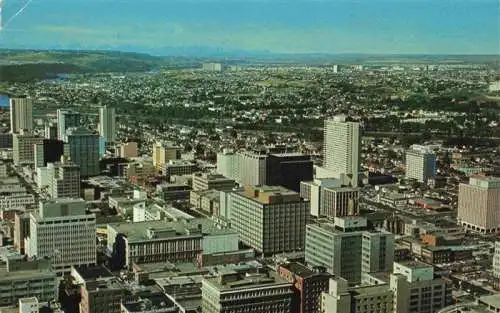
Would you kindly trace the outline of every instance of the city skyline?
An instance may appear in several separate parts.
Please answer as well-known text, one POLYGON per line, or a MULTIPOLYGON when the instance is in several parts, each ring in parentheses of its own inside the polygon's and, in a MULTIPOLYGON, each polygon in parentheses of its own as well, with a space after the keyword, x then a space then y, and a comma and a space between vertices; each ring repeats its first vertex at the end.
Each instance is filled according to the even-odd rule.
MULTIPOLYGON (((174 49, 184 49, 215 50, 242 54, 260 52, 285 53, 334 53, 413 54, 498 54, 500 44, 496 14, 499 2, 491 0, 461 1, 408 1, 382 0, 369 2, 364 0, 352 1, 348 0, 331 3, 327 1, 264 1, 248 0, 240 1, 214 0, 170 1, 166 3, 156 0, 149 0, 145 2, 127 1, 76 0, 69 3, 58 0, 34 0, 31 5, 0 33, 0 48, 49 49, 103 49, 144 52, 154 54, 163 54, 174 49)), ((8 19, 24 2, 12 0, 6 2, 4 19, 8 19)))

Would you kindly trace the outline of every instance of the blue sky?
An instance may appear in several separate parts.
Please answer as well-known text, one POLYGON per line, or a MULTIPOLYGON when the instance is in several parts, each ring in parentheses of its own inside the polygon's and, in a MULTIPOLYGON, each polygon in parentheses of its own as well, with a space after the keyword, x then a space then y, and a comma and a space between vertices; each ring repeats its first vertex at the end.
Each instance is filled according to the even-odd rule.
MULTIPOLYGON (((0 33, 0 48, 11 48, 120 49, 152 52, 164 47, 187 47, 198 46, 220 48, 227 51, 238 50, 260 51, 264 50, 279 53, 384 53, 467 54, 498 54, 500 49, 499 0, 274 0, 52 0, 33 0, 30 6, 0 33)), ((26 0, 6 0, 4 20, 15 13, 26 0)))

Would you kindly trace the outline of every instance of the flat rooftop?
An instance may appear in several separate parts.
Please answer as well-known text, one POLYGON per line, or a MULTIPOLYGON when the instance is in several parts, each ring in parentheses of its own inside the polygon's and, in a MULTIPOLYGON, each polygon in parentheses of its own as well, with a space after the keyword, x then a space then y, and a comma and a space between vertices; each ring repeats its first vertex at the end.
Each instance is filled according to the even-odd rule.
POLYGON ((115 276, 106 268, 102 266, 97 266, 91 267, 81 266, 79 267, 75 267, 75 269, 78 273, 85 281, 98 279, 101 278, 110 278, 115 276))
POLYGON ((245 186, 244 191, 236 192, 238 194, 248 199, 251 199, 261 204, 288 203, 293 203, 301 201, 300 194, 292 190, 290 190, 281 186, 273 186, 262 185, 258 186, 245 186))
POLYGON ((260 274, 240 275, 235 270, 228 269, 219 274, 224 277, 229 276, 238 275, 238 279, 221 279, 221 276, 211 277, 204 280, 220 291, 226 291, 240 289, 245 289, 253 287, 256 288, 276 285, 279 284, 289 284, 288 282, 278 276, 274 273, 266 274, 260 274))
POLYGON ((387 284, 382 284, 384 285, 369 285, 354 287, 348 290, 351 291, 353 295, 367 296, 373 294, 379 294, 385 292, 393 294, 392 293, 392 292, 387 284))
POLYGON ((150 221, 131 223, 108 224, 108 227, 112 228, 117 232, 125 235, 130 242, 143 241, 152 240, 147 237, 147 230, 151 229, 159 231, 166 230, 170 230, 175 231, 178 236, 187 235, 187 229, 197 229, 200 225, 202 234, 207 235, 219 235, 236 233, 236 231, 229 229, 221 229, 217 227, 213 221, 207 218, 195 218, 190 220, 170 221, 150 221))
POLYGON ((433 267, 431 264, 423 263, 425 262, 415 261, 402 261, 400 262, 394 262, 396 263, 409 268, 415 269, 419 269, 433 267))
POLYGON ((316 273, 317 272, 312 269, 311 269, 304 265, 296 262, 292 262, 280 265, 280 266, 284 268, 285 268, 299 276, 304 277, 310 276, 316 273))

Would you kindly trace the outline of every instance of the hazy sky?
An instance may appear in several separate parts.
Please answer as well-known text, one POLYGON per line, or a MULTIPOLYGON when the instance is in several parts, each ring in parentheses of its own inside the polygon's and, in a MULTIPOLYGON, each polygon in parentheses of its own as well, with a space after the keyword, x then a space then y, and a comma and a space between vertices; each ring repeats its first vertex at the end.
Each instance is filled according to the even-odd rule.
MULTIPOLYGON (((182 47, 201 46, 221 48, 225 50, 265 50, 273 52, 299 53, 312 52, 341 53, 393 53, 468 54, 499 53, 500 45, 499 0, 276 0, 33 0, 30 6, 0 33, 0 48, 50 48, 121 49, 151 52, 163 47, 182 47)), ((27 0, 6 0, 4 11, 4 21, 13 15, 27 0)))

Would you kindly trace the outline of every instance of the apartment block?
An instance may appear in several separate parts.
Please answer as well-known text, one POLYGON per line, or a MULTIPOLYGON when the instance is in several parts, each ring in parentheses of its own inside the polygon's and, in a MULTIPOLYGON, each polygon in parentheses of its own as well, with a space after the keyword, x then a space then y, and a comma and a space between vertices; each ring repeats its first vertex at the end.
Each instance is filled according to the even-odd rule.
POLYGON ((414 145, 406 153, 406 178, 414 179, 422 183, 428 183, 429 179, 434 179, 436 175, 436 154, 426 146, 414 145))

